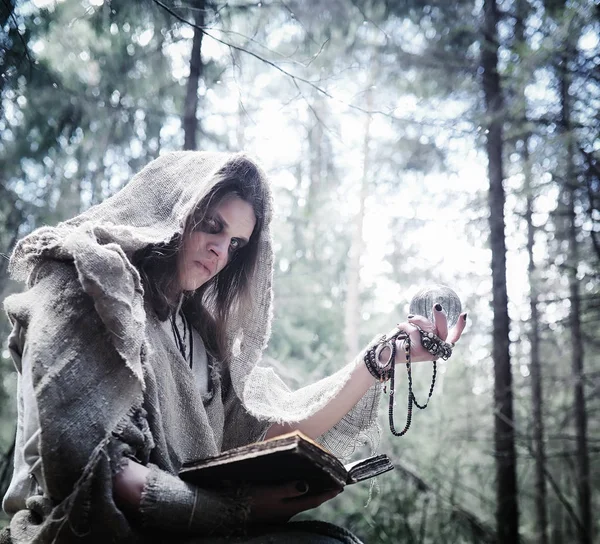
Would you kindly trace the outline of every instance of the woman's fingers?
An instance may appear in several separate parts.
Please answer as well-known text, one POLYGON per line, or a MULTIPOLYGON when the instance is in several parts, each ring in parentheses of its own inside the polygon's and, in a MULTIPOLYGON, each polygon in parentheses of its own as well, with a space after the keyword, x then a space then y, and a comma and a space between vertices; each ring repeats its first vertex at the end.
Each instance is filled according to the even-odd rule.
POLYGON ((344 488, 336 488, 338 489, 323 492, 316 494, 291 499, 285 502, 288 504, 298 512, 315 508, 327 501, 332 499, 342 492, 344 488))
POLYGON ((444 312, 442 307, 440 303, 433 305, 433 318, 437 336, 446 342, 448 335, 448 326, 446 314, 444 312))
POLYGON ((293 482, 288 482, 284 484, 274 485, 255 486, 250 493, 251 496, 259 496, 266 495, 271 499, 276 500, 291 499, 304 495, 309 491, 309 487, 307 483, 303 481, 295 481, 293 482))
MULTIPOLYGON (((433 306, 433 314, 434 324, 425 317, 420 315, 412 315, 408 316, 407 321, 399 324, 395 330, 396 334, 398 329, 402 330, 410 337, 411 347, 411 360, 414 362, 431 360, 435 358, 423 347, 421 335, 419 329, 428 333, 431 332, 438 336, 440 339, 449 343, 456 343, 460 338, 466 325, 467 313, 460 314, 457 324, 448 332, 448 326, 447 317, 440 305, 433 306)), ((405 358, 404 347, 404 338, 399 338, 396 344, 397 348, 396 359, 396 363, 404 362, 405 358)))
POLYGON ((261 515, 259 513, 259 519, 265 520, 269 522, 277 522, 286 521, 297 514, 301 512, 315 508, 327 501, 332 499, 342 492, 343 488, 305 496, 304 496, 277 501, 273 502, 266 508, 266 512, 261 515))
POLYGON ((424 316, 418 315, 412 315, 407 318, 409 323, 422 329, 427 332, 432 332, 436 334, 435 325, 424 316))
POLYGON ((452 343, 456 343, 460 338, 465 328, 467 319, 467 312, 460 314, 459 318, 455 326, 451 330, 447 338, 447 342, 452 343))
MULTIPOLYGON (((413 361, 424 360, 422 356, 425 353, 421 344, 419 330, 415 324, 408 322, 403 322, 398 325, 398 328, 405 332, 410 337, 410 352, 413 361)), ((396 343, 397 349, 396 358, 396 362, 405 362, 406 355, 405 352, 405 338, 400 337, 396 343)), ((427 319, 421 316, 414 316, 423 319, 425 323, 430 323, 427 319)))
POLYGON ((250 506, 250 516, 253 521, 271 523, 284 522, 300 512, 314 508, 333 498, 343 491, 343 487, 318 493, 310 493, 306 482, 300 481, 298 482, 291 482, 279 485, 266 485, 256 486, 249 490, 250 506))
POLYGON ((447 319, 445 314, 441 305, 437 304, 433 308, 433 317, 434 321, 433 323, 424 316, 418 315, 412 315, 408 317, 408 322, 419 327, 426 332, 431 332, 435 334, 443 340, 446 340, 448 333, 447 319))
MULTIPOLYGON (((394 332, 397 333, 399 329, 409 336, 413 337, 418 334, 418 328, 413 323, 409 322, 403 322, 398 324, 394 332)), ((420 315, 416 317, 421 317, 420 315)), ((422 318, 426 320, 427 322, 426 318, 422 318)), ((402 341, 402 338, 399 340, 402 341)))

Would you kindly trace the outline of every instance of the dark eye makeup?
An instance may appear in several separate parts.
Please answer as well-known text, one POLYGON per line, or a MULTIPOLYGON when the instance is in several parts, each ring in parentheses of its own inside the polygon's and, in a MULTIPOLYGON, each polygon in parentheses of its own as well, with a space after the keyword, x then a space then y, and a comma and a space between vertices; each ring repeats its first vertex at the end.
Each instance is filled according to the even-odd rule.
MULTIPOLYGON (((202 220, 198 221, 194 230, 205 232, 211 234, 218 234, 223 231, 224 225, 222 221, 220 221, 218 217, 206 217, 202 220)), ((246 245, 246 241, 238 238, 232 238, 229 247, 229 252, 232 254, 246 245)))
POLYGON ((221 232, 223 228, 223 224, 217 219, 213 217, 208 217, 203 219, 203 220, 199 222, 194 230, 199 230, 208 233, 213 234, 217 234, 221 232))

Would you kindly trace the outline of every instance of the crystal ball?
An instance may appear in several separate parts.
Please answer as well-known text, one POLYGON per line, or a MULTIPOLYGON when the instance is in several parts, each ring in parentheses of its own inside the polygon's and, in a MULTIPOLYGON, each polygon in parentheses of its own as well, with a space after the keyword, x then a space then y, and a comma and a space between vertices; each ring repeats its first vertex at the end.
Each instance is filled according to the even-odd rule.
POLYGON ((439 303, 442 307, 445 314, 446 314, 449 328, 453 327, 457 322, 462 309, 461 301, 456 293, 449 287, 442 285, 430 285, 419 290, 414 296, 411 301, 409 309, 411 314, 426 316, 433 323, 433 306, 439 303))

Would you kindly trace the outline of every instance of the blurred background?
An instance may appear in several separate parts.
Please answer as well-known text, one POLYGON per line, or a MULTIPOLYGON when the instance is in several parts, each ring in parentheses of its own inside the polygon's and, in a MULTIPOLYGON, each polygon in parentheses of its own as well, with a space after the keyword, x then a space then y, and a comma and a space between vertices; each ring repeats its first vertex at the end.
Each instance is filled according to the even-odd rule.
MULTIPOLYGON (((375 489, 361 483, 309 515, 348 527, 369 543, 600 542, 598 516, 600 481, 600 83, 600 5, 593 0, 467 0, 422 2, 415 0, 184 0, 0 0, 0 299, 21 288, 7 277, 8 257, 16 240, 42 224, 55 224, 110 196, 160 152, 180 149, 245 150, 259 158, 271 176, 275 195, 275 320, 268 355, 292 386, 310 382, 339 368, 377 333, 387 331, 406 316, 411 295, 424 284, 443 283, 457 291, 468 314, 468 327, 450 362, 441 363, 430 407, 414 414, 411 430, 402 438, 392 437, 387 422, 387 400, 381 407, 381 451, 391 455, 398 469, 381 477, 375 489)), ((10 479, 15 422, 15 373, 4 340, 0 354, 0 481, 3 493, 10 479)), ((420 403, 429 391, 431 364, 414 364, 414 389, 420 403)), ((402 429, 406 413, 406 372, 399 372, 396 426, 402 429)), ((5 340, 10 324, 0 315, 0 335, 5 340)), ((369 445, 358 445, 357 454, 369 454, 369 445)))

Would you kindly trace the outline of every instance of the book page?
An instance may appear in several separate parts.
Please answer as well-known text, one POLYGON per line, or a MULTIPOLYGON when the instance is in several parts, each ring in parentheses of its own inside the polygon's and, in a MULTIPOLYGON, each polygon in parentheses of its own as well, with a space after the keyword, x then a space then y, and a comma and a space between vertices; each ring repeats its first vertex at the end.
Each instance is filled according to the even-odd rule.
POLYGON ((348 482, 349 484, 358 482, 370 478, 374 477, 394 469, 394 467, 391 461, 387 455, 378 455, 353 462, 344 466, 348 472, 348 482))

